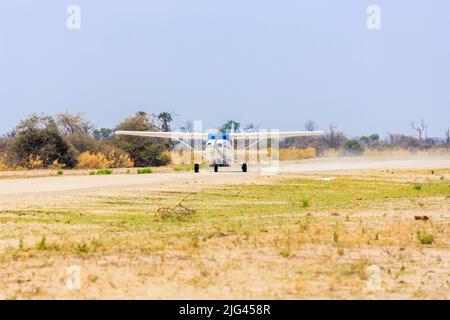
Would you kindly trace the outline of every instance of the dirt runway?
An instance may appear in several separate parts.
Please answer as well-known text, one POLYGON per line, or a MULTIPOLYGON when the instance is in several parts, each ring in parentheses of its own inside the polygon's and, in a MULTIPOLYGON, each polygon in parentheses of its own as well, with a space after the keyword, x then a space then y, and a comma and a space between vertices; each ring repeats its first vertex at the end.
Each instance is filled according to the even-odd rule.
POLYGON ((95 176, 83 175, 55 177, 43 177, 24 179, 0 179, 0 199, 13 196, 54 192, 73 192, 80 190, 95 192, 102 192, 120 189, 137 188, 144 185, 146 189, 157 190, 176 187, 182 188, 186 184, 213 185, 234 185, 244 183, 250 183, 270 173, 280 175, 302 173, 338 172, 355 170, 390 169, 427 169, 450 168, 450 158, 430 159, 405 158, 389 159, 362 158, 328 158, 297 161, 284 161, 272 171, 250 166, 250 172, 244 174, 237 168, 220 168, 220 173, 214 173, 209 167, 198 174, 189 173, 157 173, 144 175, 126 174, 117 174, 102 176, 95 176))

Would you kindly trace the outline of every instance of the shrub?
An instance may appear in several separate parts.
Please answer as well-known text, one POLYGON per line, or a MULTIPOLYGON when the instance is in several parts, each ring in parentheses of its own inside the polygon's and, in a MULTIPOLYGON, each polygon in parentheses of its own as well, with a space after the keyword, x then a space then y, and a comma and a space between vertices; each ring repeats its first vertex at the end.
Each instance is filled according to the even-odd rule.
POLYGON ((316 149, 311 147, 309 147, 304 149, 293 147, 289 147, 291 148, 280 148, 279 153, 279 159, 282 160, 297 160, 315 158, 316 156, 316 149))
POLYGON ((433 243, 434 241, 434 236, 430 234, 424 233, 426 232, 419 232, 421 231, 417 232, 417 237, 420 243, 424 245, 429 245, 433 243))
POLYGON ((105 169, 109 167, 110 163, 104 154, 101 153, 93 154, 89 151, 88 151, 81 153, 78 158, 78 161, 77 168, 84 169, 105 169))
POLYGON ((29 169, 40 169, 44 168, 44 163, 43 159, 39 156, 36 156, 30 155, 26 163, 26 167, 29 169))
POLYGON ((363 144, 362 144, 356 140, 348 140, 343 143, 342 148, 343 154, 349 156, 353 156, 362 155, 364 151, 364 147, 363 144))
POLYGON ((56 159, 60 163, 65 165, 70 168, 75 165, 75 154, 73 149, 61 134, 55 122, 52 117, 44 115, 32 115, 26 119, 21 121, 17 126, 15 131, 15 135, 8 144, 8 155, 13 163, 17 166, 26 167, 30 164, 34 166, 39 165, 42 160, 42 167, 49 167, 56 159), (30 162, 30 157, 34 160, 39 160, 39 164, 34 161, 30 162))
POLYGON ((38 250, 46 250, 47 248, 46 237, 44 237, 46 236, 42 237, 40 241, 38 242, 37 247, 38 250))
POLYGON ((87 253, 88 251, 88 247, 86 243, 77 243, 76 248, 76 252, 79 254, 87 253))
POLYGON ((139 174, 147 174, 152 173, 152 169, 147 167, 147 168, 138 169, 137 172, 139 174))
POLYGON ((108 158, 109 163, 110 167, 115 168, 130 168, 134 166, 134 162, 133 162, 128 154, 124 153, 121 151, 118 152, 115 148, 112 148, 109 153, 108 158))
POLYGON ((8 166, 6 160, 6 155, 2 154, 1 156, 0 154, 0 171, 3 171, 8 169, 8 166))
POLYGON ((310 201, 307 199, 302 199, 301 202, 301 207, 304 208, 308 208, 310 205, 310 201))
POLYGON ((134 163, 127 154, 121 152, 119 153, 113 148, 109 153, 107 158, 103 153, 94 154, 88 151, 84 152, 79 155, 78 160, 77 168, 84 169, 95 169, 118 168, 128 168, 133 167, 134 163))
POLYGON ((61 164, 57 161, 59 160, 56 160, 47 168, 57 170, 62 169, 66 166, 63 164, 61 164))
POLYGON ((101 147, 101 143, 94 138, 94 137, 87 133, 80 132, 76 132, 65 136, 67 137, 66 138, 66 139, 77 152, 78 153, 82 153, 88 151, 92 152, 93 153, 97 153, 102 151, 101 147))
POLYGON ((60 176, 62 176, 64 172, 61 168, 60 170, 57 171, 57 175, 60 176))
MULTIPOLYGON (((133 161, 135 166, 141 167, 152 166, 159 166, 169 164, 170 158, 164 153, 168 148, 170 146, 160 139, 139 137, 121 136, 114 136, 113 141, 115 146, 127 153, 133 161)), ((115 130, 124 130, 147 131, 158 130, 158 129, 147 114, 141 112, 125 120, 116 127, 115 130)))

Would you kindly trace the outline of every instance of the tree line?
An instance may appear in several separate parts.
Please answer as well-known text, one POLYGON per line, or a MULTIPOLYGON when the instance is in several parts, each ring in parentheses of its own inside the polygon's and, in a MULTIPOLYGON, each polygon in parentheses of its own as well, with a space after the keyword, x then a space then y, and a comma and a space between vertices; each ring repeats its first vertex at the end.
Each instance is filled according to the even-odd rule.
MULTIPOLYGON (((72 114, 68 112, 59 113, 53 116, 42 114, 33 114, 18 123, 14 130, 0 137, 0 170, 24 168, 103 168, 162 166, 170 163, 170 151, 173 145, 170 141, 162 139, 112 135, 115 130, 154 131, 170 131, 174 113, 164 112, 157 114, 149 114, 141 110, 122 121, 112 129, 108 128, 98 128, 81 114, 72 114)), ((443 138, 426 138, 427 125, 423 119, 419 123, 412 122, 411 127, 418 135, 391 134, 382 140, 378 134, 349 138, 334 124, 329 125, 326 135, 315 137, 289 138, 281 141, 280 148, 314 149, 314 154, 323 155, 329 150, 337 151, 345 155, 360 155, 367 149, 373 150, 402 149, 414 151, 443 147, 450 148, 450 129, 446 130, 443 138)), ((250 124, 243 127, 238 121, 228 120, 219 129, 223 131, 231 130, 258 131, 258 125, 250 124)), ((303 125, 307 131, 318 130, 316 123, 310 120, 303 125)), ((190 121, 179 129, 185 131, 193 131, 193 126, 190 121)))
POLYGON ((170 144, 159 139, 117 136, 112 135, 115 130, 161 131, 169 131, 174 116, 170 113, 164 112, 151 115, 140 111, 119 123, 114 129, 104 128, 96 129, 94 125, 80 114, 59 113, 54 116, 43 114, 34 114, 19 122, 14 130, 0 137, 0 169, 11 168, 70 168, 133 167, 159 166, 167 164, 170 160, 169 152, 170 144))
MULTIPOLYGON (((292 138, 286 139, 281 143, 281 147, 287 148, 291 147, 304 148, 314 148, 319 156, 331 149, 339 152, 344 155, 362 155, 366 149, 379 151, 392 150, 406 150, 412 153, 427 150, 441 148, 450 149, 450 129, 446 130, 443 137, 426 137, 426 131, 428 127, 424 119, 417 122, 411 122, 411 129, 417 135, 409 135, 398 133, 389 133, 387 137, 382 138, 377 133, 350 138, 334 124, 330 124, 324 136, 312 137, 292 138)), ((306 131, 313 131, 319 129, 314 121, 310 120, 306 122, 304 127, 306 131)))

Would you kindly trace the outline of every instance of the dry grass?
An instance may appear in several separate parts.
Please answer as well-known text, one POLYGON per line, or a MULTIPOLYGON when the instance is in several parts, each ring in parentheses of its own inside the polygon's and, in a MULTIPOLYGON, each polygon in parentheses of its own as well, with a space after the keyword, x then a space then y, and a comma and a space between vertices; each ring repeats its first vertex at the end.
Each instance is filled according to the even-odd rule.
POLYGON ((4 171, 8 169, 8 167, 6 163, 6 155, 4 154, 0 154, 0 171, 4 171))
POLYGON ((316 149, 314 148, 307 148, 303 149, 299 148, 281 148, 279 151, 279 160, 299 160, 315 158, 316 156, 316 149))
POLYGON ((133 162, 130 157, 126 154, 117 154, 113 148, 107 157, 102 153, 93 154, 88 151, 81 153, 78 158, 77 169, 95 169, 118 168, 130 168, 134 166, 133 162))
MULTIPOLYGON (((450 170, 442 169, 431 174, 429 170, 387 172, 375 171, 368 175, 355 172, 335 176, 335 181, 316 180, 317 175, 293 175, 260 179, 258 183, 235 186, 216 186, 189 192, 165 186, 165 191, 133 190, 93 196, 88 193, 69 195, 54 205, 24 204, 24 198, 17 207, 0 210, 0 286, 3 298, 266 298, 274 299, 309 298, 449 298, 450 242, 450 184, 448 179, 429 179, 450 170), (78 290, 67 290, 67 266, 80 266, 82 288, 78 290), (368 285, 370 267, 375 265, 380 269, 381 287, 375 290, 368 285), (416 220, 414 216, 428 216, 427 220, 416 220), (419 180, 422 186, 419 190, 414 187, 419 180)), ((195 181, 184 189, 194 189, 195 181)))

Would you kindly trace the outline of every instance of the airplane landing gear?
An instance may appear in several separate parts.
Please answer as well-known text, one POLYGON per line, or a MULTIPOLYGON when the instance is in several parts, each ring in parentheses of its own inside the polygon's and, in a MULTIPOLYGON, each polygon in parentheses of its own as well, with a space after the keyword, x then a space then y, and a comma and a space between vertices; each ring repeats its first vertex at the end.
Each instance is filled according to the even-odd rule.
POLYGON ((247 164, 245 163, 243 164, 242 165, 242 172, 245 172, 243 173, 247 172, 247 164))
POLYGON ((218 164, 214 164, 214 172, 218 172, 218 168, 219 168, 218 164))
POLYGON ((194 164, 194 172, 197 173, 199 172, 199 164, 194 164))

